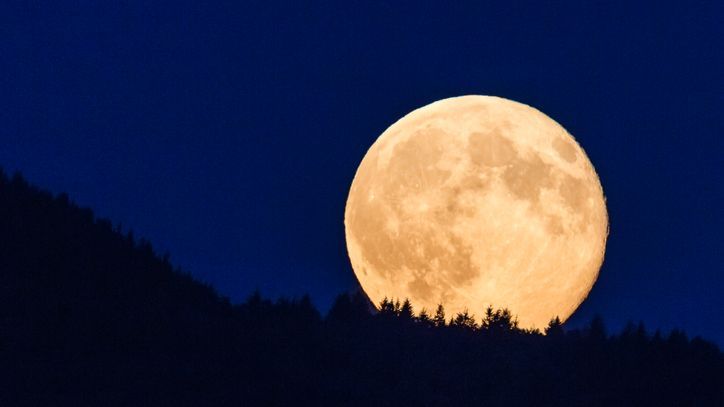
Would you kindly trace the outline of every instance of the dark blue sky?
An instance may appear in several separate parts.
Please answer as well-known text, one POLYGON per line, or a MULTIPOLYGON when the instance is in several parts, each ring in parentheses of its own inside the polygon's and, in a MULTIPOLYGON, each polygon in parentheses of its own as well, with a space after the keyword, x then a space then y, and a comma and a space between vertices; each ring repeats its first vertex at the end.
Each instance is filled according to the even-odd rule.
POLYGON ((56 192, 66 191, 78 202, 150 239, 159 250, 170 252, 175 262, 234 300, 242 300, 256 287, 269 296, 311 294, 323 309, 336 294, 357 284, 345 253, 343 218, 345 197, 357 166, 369 146, 384 129, 407 112, 438 99, 465 94, 498 95, 535 106, 565 126, 584 147, 600 175, 608 201, 611 229, 605 264, 593 292, 572 319, 575 326, 599 311, 614 329, 630 318, 666 329, 676 326, 724 343, 724 304, 722 190, 724 162, 724 30, 722 1, 647 4, 576 2, 567 7, 520 2, 516 6, 458 2, 378 1, 318 2, 222 1, 210 6, 188 1, 56 1, 8 1, 0 3, 0 167, 22 171, 32 182, 56 192))

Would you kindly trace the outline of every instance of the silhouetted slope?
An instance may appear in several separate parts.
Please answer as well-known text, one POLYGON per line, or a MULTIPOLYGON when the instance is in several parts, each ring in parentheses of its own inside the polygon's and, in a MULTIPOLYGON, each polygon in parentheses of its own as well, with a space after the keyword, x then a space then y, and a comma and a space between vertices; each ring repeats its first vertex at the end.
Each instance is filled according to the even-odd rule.
POLYGON ((82 394, 100 403, 109 394, 152 384, 152 377, 162 378, 168 368, 183 368, 181 361, 207 356, 215 350, 208 342, 225 329, 232 312, 232 306, 218 297, 214 290, 173 269, 168 261, 156 256, 148 242, 135 242, 131 234, 123 235, 107 221, 95 219, 92 210, 79 208, 62 195, 56 197, 29 185, 18 174, 11 179, 0 173, 0 347, 6 357, 13 358, 17 371, 3 371, 16 396, 29 399, 46 394, 46 401, 62 400, 63 394, 82 394), (198 349, 207 345, 205 355, 199 354, 198 349))
POLYGON ((169 263, 155 255, 149 243, 143 241, 136 243, 131 234, 123 235, 106 220, 95 220, 92 210, 77 208, 64 194, 56 197, 28 185, 19 175, 9 180, 0 175, 0 267, 2 274, 3 321, 26 334, 25 341, 43 338, 38 333, 60 334, 67 330, 75 332, 72 328, 98 328, 103 332, 133 325, 138 330, 157 329, 159 324, 194 321, 210 314, 217 314, 230 311, 230 306, 219 298, 212 288, 200 284, 187 275, 174 271, 169 263))
POLYGON ((56 197, 29 185, 18 175, 9 180, 0 170, 0 406, 91 405, 231 405, 376 405, 723 405, 724 359, 717 347, 698 338, 690 340, 681 332, 649 335, 642 325, 631 325, 618 335, 608 336, 602 321, 596 318, 586 330, 568 331, 552 322, 547 335, 518 329, 511 314, 504 310, 480 310, 483 321, 464 314, 445 316, 443 309, 420 315, 409 302, 387 301, 374 314, 366 297, 341 295, 323 320, 308 298, 272 302, 255 293, 243 304, 233 305, 156 255, 148 243, 136 241, 104 220, 95 219, 91 210, 79 208, 62 195, 56 197))

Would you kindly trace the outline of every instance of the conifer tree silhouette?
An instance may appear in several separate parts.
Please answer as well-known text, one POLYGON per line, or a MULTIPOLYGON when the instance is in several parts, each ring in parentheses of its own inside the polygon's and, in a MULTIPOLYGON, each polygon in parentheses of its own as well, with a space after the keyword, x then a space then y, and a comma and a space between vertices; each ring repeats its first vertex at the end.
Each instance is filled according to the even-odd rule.
POLYGON ((419 324, 423 326, 428 327, 434 326, 434 323, 432 319, 425 308, 422 308, 420 312, 416 318, 416 320, 419 324))
POLYGON ((471 315, 467 309, 466 309, 461 312, 456 314, 456 315, 451 321, 449 326, 459 328, 470 330, 474 330, 478 328, 478 325, 475 320, 474 315, 471 315))
POLYGON ((386 297, 379 303, 379 315, 384 318, 389 318, 397 316, 397 312, 395 308, 394 302, 386 297))
POLYGON ((444 308, 442 304, 438 304, 435 314, 433 318, 433 323, 436 327, 441 328, 446 326, 446 318, 444 308))
POLYGON ((400 307, 399 316, 403 321, 412 322, 414 318, 414 313, 412 305, 409 299, 406 298, 400 307))
POLYGON ((545 329, 545 334, 552 338, 558 338, 564 334, 562 323, 558 315, 550 320, 549 324, 545 329))
POLYGON ((480 328, 494 334, 503 334, 518 330, 518 323, 517 318, 514 318, 510 310, 506 309, 499 309, 493 310, 492 306, 488 306, 485 311, 485 314, 480 328))

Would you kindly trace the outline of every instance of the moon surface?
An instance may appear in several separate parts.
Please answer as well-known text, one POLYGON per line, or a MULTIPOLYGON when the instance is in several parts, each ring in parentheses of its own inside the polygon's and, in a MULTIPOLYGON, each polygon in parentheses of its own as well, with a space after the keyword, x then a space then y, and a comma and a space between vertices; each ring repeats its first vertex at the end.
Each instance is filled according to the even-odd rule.
POLYGON ((554 120, 530 106, 498 97, 473 95, 440 100, 411 112, 388 128, 373 144, 361 162, 350 189, 345 211, 345 234, 351 264, 363 289, 376 305, 384 298, 409 298, 418 311, 423 308, 433 312, 439 303, 444 306, 448 316, 466 310, 481 317, 486 306, 510 309, 524 328, 544 328, 552 317, 568 318, 586 297, 596 280, 603 260, 608 232, 608 218, 602 187, 591 162, 572 136, 554 120))

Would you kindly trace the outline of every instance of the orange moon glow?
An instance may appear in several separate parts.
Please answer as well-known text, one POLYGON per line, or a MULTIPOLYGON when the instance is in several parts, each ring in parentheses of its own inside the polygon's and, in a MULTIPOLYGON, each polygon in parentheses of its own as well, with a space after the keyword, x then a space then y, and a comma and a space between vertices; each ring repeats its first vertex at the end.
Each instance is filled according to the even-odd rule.
POLYGON ((355 273, 367 295, 377 305, 384 298, 409 298, 418 311, 423 307, 432 312, 438 304, 443 304, 449 316, 466 309, 480 317, 487 306, 510 309, 517 316, 521 326, 543 328, 553 316, 568 319, 593 287, 603 261, 608 230, 608 217, 600 181, 590 161, 572 136, 556 122, 532 107, 502 98, 486 96, 464 96, 441 100, 411 112, 388 128, 373 144, 360 164, 351 187, 345 210, 345 229, 348 252, 355 273))

